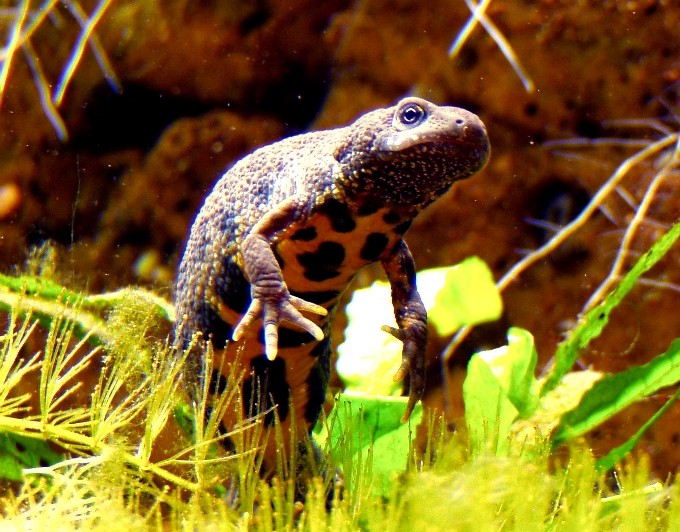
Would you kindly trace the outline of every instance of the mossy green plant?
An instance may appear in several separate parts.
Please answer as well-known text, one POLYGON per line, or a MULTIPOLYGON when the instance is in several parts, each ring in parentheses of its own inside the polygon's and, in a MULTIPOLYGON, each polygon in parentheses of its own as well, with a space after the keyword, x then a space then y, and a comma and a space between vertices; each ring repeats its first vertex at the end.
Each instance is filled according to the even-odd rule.
MULTIPOLYGON (((332 459, 325 471, 343 468, 346 483, 328 496, 333 475, 313 475, 307 480, 305 504, 300 504, 295 456, 283 459, 274 480, 261 479, 257 473, 260 457, 255 447, 241 454, 226 454, 220 445, 219 422, 225 409, 238 408, 238 391, 232 387, 219 397, 210 397, 207 378, 192 402, 186 394, 182 380, 186 354, 174 352, 168 341, 151 334, 172 318, 171 305, 138 288, 97 296, 71 292, 56 284, 25 275, 0 278, 0 304, 8 317, 6 331, 0 337, 0 430, 7 438, 5 457, 13 452, 14 482, 18 466, 23 472, 15 490, 4 493, 2 511, 7 523, 20 527, 44 527, 49 514, 51 527, 91 529, 119 527, 151 530, 229 526, 240 529, 376 530, 413 528, 475 530, 547 530, 647 527, 662 529, 680 521, 676 486, 650 481, 649 463, 631 453, 632 445, 608 457, 606 468, 584 445, 579 432, 566 432, 575 413, 589 405, 585 398, 608 379, 592 372, 565 372, 553 388, 534 376, 536 356, 529 332, 511 329, 507 349, 478 358, 489 367, 467 383, 468 427, 444 439, 441 421, 433 420, 424 455, 414 451, 408 434, 397 437, 407 443, 391 462, 392 472, 374 466, 387 455, 369 416, 349 416, 340 409, 325 421, 327 432, 341 435, 325 444, 332 459), (96 361, 99 372, 85 404, 72 404, 87 383, 87 368, 96 361), (170 430, 174 446, 162 452, 162 436, 170 430), (34 391, 23 391, 22 384, 31 377, 40 383, 34 391), (499 404, 512 405, 508 419, 496 415, 499 404), (552 454, 557 444, 569 446, 569 457, 552 454), (606 482, 605 471, 616 471, 616 485, 606 482), (48 455, 43 444, 59 446, 60 453, 48 455), (480 394, 493 401, 479 402, 481 411, 472 406, 480 394), (34 356, 28 350, 32 342, 40 347, 34 356)), ((673 347, 650 365, 617 378, 635 401, 655 391, 659 386, 635 387, 635 371, 642 372, 636 382, 649 385, 652 372, 664 375, 659 385, 672 382, 677 348, 673 347)), ((638 277, 668 249, 680 232, 677 225, 631 271, 638 277)), ((580 326, 596 335, 601 315, 595 310, 580 326)), ((566 368, 573 353, 562 347, 555 368, 566 368)), ((232 439, 254 434, 241 428, 228 435, 232 439)), ((624 294, 615 292, 600 305, 620 301, 624 294)), ((260 427, 257 419, 244 421, 243 427, 260 427)), ((604 414, 613 415, 619 407, 613 403, 604 414)), ((623 277, 621 291, 635 280, 623 277)), ((478 286, 462 275, 463 285, 478 286)))

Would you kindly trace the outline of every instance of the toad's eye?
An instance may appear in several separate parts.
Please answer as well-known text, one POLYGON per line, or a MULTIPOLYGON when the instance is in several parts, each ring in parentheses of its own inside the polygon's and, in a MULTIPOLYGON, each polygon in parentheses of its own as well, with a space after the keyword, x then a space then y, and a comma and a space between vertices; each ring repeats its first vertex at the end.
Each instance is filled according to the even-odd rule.
POLYGON ((409 103, 399 110, 399 119, 401 123, 407 126, 414 126, 420 124, 426 117, 426 113, 424 109, 420 106, 414 103, 409 103))

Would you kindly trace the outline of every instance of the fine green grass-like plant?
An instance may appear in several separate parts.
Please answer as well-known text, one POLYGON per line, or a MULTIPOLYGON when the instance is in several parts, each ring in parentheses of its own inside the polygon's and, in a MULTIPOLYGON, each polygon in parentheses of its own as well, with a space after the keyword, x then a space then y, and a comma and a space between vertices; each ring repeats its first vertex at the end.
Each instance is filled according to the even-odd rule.
MULTIPOLYGON (((372 345, 367 331, 354 331, 352 321, 367 325, 369 319, 351 314, 347 337, 375 347, 379 363, 354 373, 340 372, 364 396, 347 395, 323 425, 324 444, 332 462, 327 471, 340 467, 345 474, 345 487, 327 495, 332 476, 310 478, 304 505, 296 498, 295 457, 282 461, 278 477, 268 482, 256 474, 261 457, 254 446, 240 445, 246 452, 228 456, 219 444, 219 421, 225 409, 240 408, 235 387, 212 399, 206 386, 190 401, 183 382, 186 356, 173 350, 161 332, 175 319, 172 305, 150 292, 132 287, 97 296, 67 289, 50 275, 48 252, 38 253, 25 275, 0 275, 0 309, 8 319, 0 337, 0 475, 8 483, 0 507, 6 521, 16 527, 175 529, 226 525, 257 530, 395 529, 417 526, 429 529, 601 529, 606 527, 671 529, 679 523, 676 485, 653 483, 647 462, 632 452, 645 430, 664 413, 677 394, 622 445, 603 457, 593 457, 580 438, 627 406, 679 381, 680 351, 677 341, 649 363, 615 375, 571 370, 581 350, 603 330, 613 309, 680 237, 680 225, 674 226, 623 275, 620 268, 607 280, 610 290, 589 307, 555 355, 551 371, 541 380, 535 376, 536 355, 530 332, 511 328, 507 346, 474 356, 465 385, 465 424, 448 440, 431 419, 427 446, 422 454, 411 444, 417 419, 407 426, 395 421, 404 405, 389 395, 399 391, 392 382, 362 384, 368 375, 394 373, 380 359, 400 351, 384 344, 391 338, 376 325, 369 328, 383 337, 372 345)), ((459 327, 497 318, 502 304, 488 269, 476 258, 459 266, 420 273, 418 282, 435 328, 444 336, 459 327)), ((237 441, 254 431, 238 430, 227 436, 237 441)), ((674 135, 649 152, 674 145, 674 135)), ((259 426, 256 420, 244 420, 243 428, 259 426)), ((374 306, 357 305, 373 316, 374 306)), ((389 299, 369 294, 368 301, 389 299)), ((665 169, 677 159, 675 150, 665 169)), ((355 360, 345 367, 359 368, 355 360)))
MULTIPOLYGON (((613 376, 571 371, 574 353, 600 330, 608 312, 680 235, 680 225, 672 228, 619 283, 616 290, 586 315, 558 353, 553 371, 541 381, 534 376, 535 354, 529 332, 511 329, 507 348, 480 354, 473 360, 465 386, 466 424, 450 438, 444 437, 440 419, 431 419, 426 454, 415 452, 408 429, 383 447, 379 442, 391 432, 391 424, 375 425, 365 396, 358 414, 344 403, 325 422, 327 454, 345 473, 345 486, 328 495, 329 480, 316 475, 309 480, 305 502, 298 501, 293 462, 281 465, 281 475, 269 481, 258 477, 258 449, 230 456, 221 451, 217 431, 222 411, 239 407, 235 388, 211 399, 206 386, 191 403, 182 386, 185 358, 149 332, 172 317, 171 307, 142 290, 132 289, 105 296, 83 296, 29 275, 0 278, 0 304, 7 316, 7 328, 0 337, 0 472, 11 487, 2 494, 1 508, 5 523, 16 528, 52 528, 164 530, 226 526, 259 530, 397 530, 419 527, 429 530, 532 530, 671 529, 680 523, 676 485, 653 482, 646 459, 629 452, 636 440, 605 457, 594 457, 579 436, 628 404, 678 380, 675 344, 651 363, 613 376), (98 361, 98 373, 84 403, 76 401, 87 384, 88 367, 98 361), (398 447, 391 473, 384 469, 386 449, 398 447), (21 386, 32 376, 38 386, 27 391, 21 386), (169 430, 173 446, 162 440, 169 430), (559 446, 568 452, 553 453, 559 446)), ((479 261, 471 261, 472 270, 433 276, 484 291, 491 278, 472 284, 468 273, 480 267, 479 261)), ((435 302, 450 301, 453 292, 466 307, 464 289, 445 284, 435 302)), ((389 407, 388 403, 373 399, 377 413, 389 407)), ((230 437, 247 434, 236 430, 230 437)))
MULTIPOLYGON (((0 276, 0 309, 7 317, 0 343, 0 475, 8 484, 0 505, 5 521, 15 527, 178 529, 228 525, 255 530, 386 529, 424 527, 429 530, 542 529, 671 529, 679 523, 676 485, 653 482, 645 457, 631 452, 643 434, 677 398, 677 393, 624 443, 603 457, 594 457, 580 437, 631 404, 680 381, 680 347, 677 341, 649 363, 614 375, 571 370, 581 350, 603 330, 613 309, 680 237, 680 224, 674 225, 624 275, 607 280, 612 289, 587 310, 555 354, 552 370, 541 380, 535 376, 536 355, 530 332, 511 328, 507 346, 473 356, 464 386, 465 424, 448 439, 435 418, 430 420, 428 442, 422 454, 412 445, 413 426, 391 421, 404 405, 391 396, 395 383, 371 383, 368 396, 347 396, 323 424, 324 444, 331 463, 326 471, 342 468, 346 485, 327 494, 332 475, 311 477, 301 503, 294 456, 281 461, 278 477, 265 481, 256 474, 261 457, 255 447, 242 442, 243 453, 227 455, 219 444, 219 421, 225 409, 240 408, 237 390, 232 387, 218 398, 211 398, 206 383, 192 402, 183 383, 186 355, 173 350, 168 341, 153 334, 174 320, 172 305, 148 291, 131 288, 100 295, 77 293, 54 281, 44 262, 34 261, 27 275, 0 276)), ((501 313, 500 296, 486 267, 476 258, 460 266, 419 273, 419 285, 435 328, 447 335, 458 327, 493 319, 501 313)), ((372 345, 367 332, 347 334, 375 347, 379 357, 394 350, 383 345, 390 336, 371 326, 383 339, 372 345)), ((391 375, 390 368, 369 366, 346 378, 354 385, 372 373, 391 375)), ((227 436, 236 441, 257 433, 257 418, 227 436)), ((350 320, 365 324, 368 320, 350 313, 350 320)), ((375 313, 371 305, 358 305, 364 312, 375 313)))

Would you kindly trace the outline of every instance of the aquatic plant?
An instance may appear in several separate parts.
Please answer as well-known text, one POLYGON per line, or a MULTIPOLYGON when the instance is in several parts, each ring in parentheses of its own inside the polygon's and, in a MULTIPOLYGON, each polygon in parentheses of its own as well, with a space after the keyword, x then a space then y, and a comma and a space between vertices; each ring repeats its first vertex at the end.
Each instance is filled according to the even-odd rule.
MULTIPOLYGON (((207 384, 193 406, 182 391, 181 374, 186 361, 162 341, 155 340, 149 331, 172 316, 156 297, 138 289, 100 297, 80 295, 28 276, 2 278, 0 303, 9 315, 8 328, 0 338, 0 426, 4 461, 0 462, 0 473, 7 471, 8 454, 23 471, 15 491, 4 492, 1 512, 8 526, 98 529, 130 528, 152 530, 223 526, 268 530, 297 529, 380 530, 419 526, 436 529, 502 526, 510 530, 580 528, 593 531, 612 525, 671 528, 680 522, 677 487, 649 481, 649 467, 644 458, 633 459, 628 451, 615 457, 616 483, 606 483, 602 466, 580 442, 569 436, 569 458, 551 458, 551 442, 514 421, 509 432, 494 428, 494 416, 476 410, 474 397, 485 397, 494 409, 503 401, 536 406, 534 366, 523 361, 533 350, 528 334, 512 332, 510 357, 496 357, 494 376, 518 362, 526 370, 505 372, 516 377, 513 394, 493 395, 494 380, 471 372, 468 396, 468 427, 445 439, 440 420, 430 419, 427 449, 422 455, 410 446, 403 447, 408 471, 378 480, 373 466, 381 447, 371 442, 375 428, 367 424, 366 418, 337 411, 324 422, 332 434, 334 423, 344 427, 339 438, 325 443, 347 476, 345 486, 327 499, 327 482, 318 477, 309 478, 304 506, 297 500, 294 474, 281 475, 270 481, 257 477, 258 450, 229 456, 219 447, 218 424, 224 408, 236 408, 233 388, 211 404, 207 384), (70 396, 80 391, 88 364, 102 356, 105 363, 87 404, 67 405, 70 396), (16 394, 23 380, 40 371, 38 392, 16 394), (41 355, 25 356, 30 340, 39 340, 41 355), (165 449, 162 439, 168 428, 175 445, 165 449), (375 497, 376 483, 381 483, 384 496, 375 497), (60 454, 39 443, 57 444, 60 454), (31 406, 31 396, 38 395, 38 407, 31 406), (92 311, 92 301, 104 306, 92 311), (366 447, 357 435, 367 435, 366 447), (98 323, 89 331, 82 324, 98 323), (91 322, 82 315, 94 314, 91 322)), ((588 386, 570 384, 566 374, 555 389, 572 386, 572 395, 580 399, 588 393, 588 386)), ((658 257, 680 231, 678 226, 651 254, 658 257)), ((542 426, 537 418, 528 418, 531 427, 542 426)))

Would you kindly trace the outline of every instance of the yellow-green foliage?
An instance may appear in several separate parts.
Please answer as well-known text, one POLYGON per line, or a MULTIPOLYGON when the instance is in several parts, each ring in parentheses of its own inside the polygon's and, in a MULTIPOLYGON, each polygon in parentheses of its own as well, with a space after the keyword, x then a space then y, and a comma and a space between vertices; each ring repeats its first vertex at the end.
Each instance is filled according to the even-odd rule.
MULTIPOLYGON (((336 452, 347 475, 346 487, 327 499, 328 480, 312 477, 304 506, 295 500, 297 490, 294 477, 262 481, 255 472, 259 458, 257 450, 229 457, 219 450, 217 431, 222 412, 238 401, 233 387, 219 398, 209 398, 207 384, 190 403, 182 382, 185 357, 173 351, 166 341, 157 341, 150 331, 161 330, 171 312, 159 312, 158 299, 138 290, 124 290, 113 295, 65 297, 63 289, 47 292, 23 279, 1 284, 0 301, 8 316, 7 328, 0 336, 0 432, 57 444, 63 454, 37 466, 26 460, 23 480, 1 495, 0 506, 6 525, 15 528, 137 530, 229 528, 248 530, 469 530, 610 530, 670 529, 680 523, 676 487, 651 483, 647 461, 631 459, 617 470, 617 476, 605 481, 588 449, 575 445, 562 464, 547 449, 532 447, 528 456, 520 443, 506 457, 484 452, 472 453, 466 437, 459 432, 447 442, 433 430, 425 456, 413 462, 407 473, 394 476, 388 498, 374 496, 373 446, 362 453, 336 452), (84 387, 86 367, 95 361, 101 365, 87 404, 68 404, 84 387), (172 414, 181 404, 189 419, 189 430, 181 431, 172 414), (40 384, 35 391, 18 393, 17 388, 32 374, 40 384), (10 286, 33 286, 19 295, 10 286), (162 442, 169 429, 174 447, 162 442), (48 327, 45 331, 35 321, 39 314, 48 327), (82 323, 97 323, 91 331, 82 330, 82 323), (35 356, 28 350, 28 345, 40 346, 35 356), (95 300, 106 305, 87 307, 95 300)), ((294 471, 293 462, 281 464, 281 471, 294 471)), ((246 432, 230 434, 236 440, 246 432)), ((352 446, 350 437, 342 445, 352 446)))

